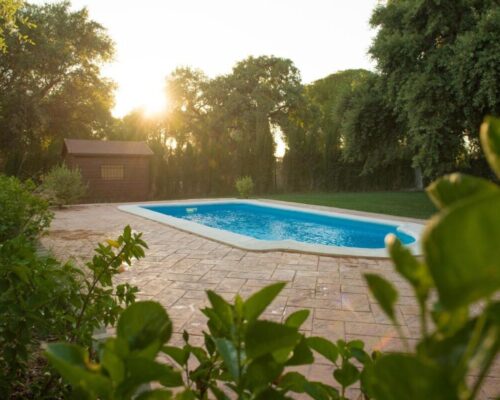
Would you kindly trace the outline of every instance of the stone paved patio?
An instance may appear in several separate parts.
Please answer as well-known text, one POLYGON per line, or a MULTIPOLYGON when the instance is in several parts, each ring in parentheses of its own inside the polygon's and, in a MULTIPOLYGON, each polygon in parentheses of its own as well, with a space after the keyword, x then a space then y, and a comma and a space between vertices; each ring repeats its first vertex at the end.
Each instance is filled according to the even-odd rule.
MULTIPOLYGON (((88 259, 98 241, 118 236, 128 223, 136 231, 142 232, 149 247, 145 258, 120 275, 118 279, 139 286, 141 299, 153 299, 166 306, 174 324, 174 341, 180 341, 184 328, 192 335, 193 342, 202 341, 201 333, 205 325, 205 318, 198 310, 207 304, 204 290, 213 289, 229 300, 238 292, 245 297, 263 286, 278 281, 287 281, 287 286, 265 314, 266 318, 279 321, 298 309, 307 308, 312 312, 303 327, 307 335, 321 335, 332 340, 342 338, 346 340, 362 339, 370 350, 395 351, 404 349, 401 334, 406 336, 410 345, 415 345, 419 332, 418 308, 410 287, 394 272, 388 260, 330 257, 281 252, 260 253, 243 251, 180 231, 162 224, 119 211, 114 204, 76 206, 56 212, 49 235, 43 238, 43 244, 62 259, 73 258, 79 262, 88 259), (362 276, 365 272, 375 272, 390 280, 399 290, 400 297, 397 309, 397 317, 401 324, 399 331, 394 328, 369 293, 362 276)), ((331 368, 326 361, 320 358, 312 365, 300 370, 310 378, 332 384, 331 368)), ((486 381, 480 399, 492 399, 500 394, 500 363, 497 362, 486 381)), ((349 395, 355 399, 358 394, 355 388, 349 395)))

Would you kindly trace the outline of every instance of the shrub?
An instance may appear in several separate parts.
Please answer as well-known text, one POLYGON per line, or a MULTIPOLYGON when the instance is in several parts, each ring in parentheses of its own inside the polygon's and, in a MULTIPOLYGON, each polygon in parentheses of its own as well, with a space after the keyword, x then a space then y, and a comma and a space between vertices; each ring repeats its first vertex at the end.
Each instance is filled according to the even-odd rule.
POLYGON ((27 377, 32 371, 27 371, 33 363, 42 340, 64 340, 80 344, 88 349, 92 343, 92 334, 97 328, 114 325, 123 308, 134 302, 137 288, 124 283, 113 288, 113 276, 120 272, 122 263, 130 264, 133 258, 143 258, 146 245, 141 238, 141 234, 133 234, 128 225, 117 240, 110 240, 97 246, 93 259, 86 264, 89 271, 84 272, 70 263, 62 264, 51 257, 42 257, 37 254, 34 244, 21 235, 0 245, 0 392, 9 396, 13 393, 17 393, 18 397, 43 397, 51 390, 56 382, 53 375, 47 372, 49 379, 43 376, 27 377))
POLYGON ((49 199, 50 203, 61 207, 65 205, 74 203, 80 199, 86 194, 87 186, 83 183, 81 174, 78 169, 70 169, 63 165, 53 167, 42 179, 41 192, 49 199))
MULTIPOLYGON (((421 338, 413 353, 408 345, 405 353, 367 354, 361 341, 332 341, 319 337, 306 337, 298 330, 310 313, 305 310, 296 311, 282 323, 260 320, 260 315, 285 286, 283 282, 266 287, 244 300, 237 295, 232 305, 212 291, 206 291, 211 306, 202 311, 208 318, 204 347, 191 346, 188 333, 184 332, 184 345, 180 347, 166 345, 171 337, 172 325, 167 313, 160 304, 151 301, 135 303, 122 313, 117 325, 117 337, 109 339, 101 347, 99 364, 90 364, 84 349, 74 344, 50 344, 46 354, 52 364, 78 393, 85 393, 88 398, 114 399, 130 399, 136 394, 140 385, 156 380, 164 387, 140 393, 138 399, 171 399, 173 395, 169 388, 179 387, 175 399, 230 399, 222 387, 239 399, 286 399, 289 392, 304 393, 315 399, 345 399, 346 389, 358 382, 364 398, 384 400, 411 399, 474 399, 500 348, 500 302, 497 297, 500 286, 500 188, 492 182, 469 176, 455 174, 439 179, 428 188, 428 193, 440 210, 427 226, 423 235, 424 259, 417 259, 393 235, 387 238, 387 247, 396 270, 414 290, 420 308, 421 338), (308 381, 302 374, 287 368, 313 363, 315 352, 333 363, 333 377, 339 385, 340 390, 324 383, 308 381), (165 353, 176 367, 156 362, 158 353, 165 353), (430 307, 432 291, 436 293, 434 305, 430 307), (470 313, 472 307, 479 307, 481 312, 470 313), (434 323, 432 328, 426 323, 430 316, 434 323), (474 379, 467 379, 472 372, 476 372, 474 379)), ((365 278, 372 293, 385 313, 398 327, 395 309, 398 293, 391 283, 377 274, 366 274, 365 278)), ((491 119, 482 127, 481 138, 488 162, 500 178, 500 120, 491 119)))
POLYGON ((0 244, 19 235, 23 235, 29 240, 33 240, 45 230, 49 225, 52 218, 52 214, 48 209, 48 202, 33 194, 34 185, 30 180, 24 183, 20 182, 17 178, 0 175, 0 244))
POLYGON ((254 188, 254 184, 252 178, 249 176, 243 176, 245 177, 241 177, 236 180, 235 186, 241 198, 249 198, 249 197, 253 192, 254 188))

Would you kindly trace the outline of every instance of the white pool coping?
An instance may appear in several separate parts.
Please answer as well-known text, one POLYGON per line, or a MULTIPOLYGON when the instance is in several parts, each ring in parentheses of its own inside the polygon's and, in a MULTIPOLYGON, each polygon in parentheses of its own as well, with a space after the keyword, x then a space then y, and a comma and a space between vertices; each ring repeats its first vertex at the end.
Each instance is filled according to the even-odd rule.
POLYGON ((292 240, 262 240, 220 229, 210 227, 194 222, 170 216, 144 208, 149 206, 200 205, 231 203, 251 204, 286 210, 297 211, 319 215, 330 216, 361 221, 385 224, 395 227, 400 231, 414 237, 416 241, 407 246, 414 255, 421 255, 421 236, 424 228, 423 224, 405 221, 399 221, 393 218, 389 219, 356 215, 343 212, 326 211, 302 207, 286 205, 257 200, 221 199, 219 200, 184 200, 172 202, 150 202, 142 204, 126 205, 119 205, 118 209, 132 214, 168 225, 183 231, 191 233, 244 250, 257 251, 287 251, 323 255, 349 256, 379 258, 388 258, 388 253, 386 249, 378 249, 347 247, 305 243, 292 240))

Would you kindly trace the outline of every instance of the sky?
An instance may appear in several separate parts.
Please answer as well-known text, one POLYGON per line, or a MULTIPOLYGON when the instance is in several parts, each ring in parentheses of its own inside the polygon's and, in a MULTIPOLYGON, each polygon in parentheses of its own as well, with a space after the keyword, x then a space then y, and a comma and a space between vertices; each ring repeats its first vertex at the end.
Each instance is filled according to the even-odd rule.
POLYGON ((116 102, 113 114, 119 118, 136 108, 142 108, 149 113, 159 112, 165 107, 167 102, 164 90, 166 76, 179 66, 188 66, 201 69, 210 77, 229 73, 236 62, 249 56, 272 55, 291 59, 300 71, 304 82, 308 83, 340 70, 355 68, 373 69, 374 65, 366 53, 376 31, 371 30, 368 23, 372 10, 380 0, 130 0, 72 0, 72 7, 76 9, 87 7, 91 18, 105 26, 115 43, 116 51, 114 62, 103 66, 103 75, 111 78, 117 83, 116 102))

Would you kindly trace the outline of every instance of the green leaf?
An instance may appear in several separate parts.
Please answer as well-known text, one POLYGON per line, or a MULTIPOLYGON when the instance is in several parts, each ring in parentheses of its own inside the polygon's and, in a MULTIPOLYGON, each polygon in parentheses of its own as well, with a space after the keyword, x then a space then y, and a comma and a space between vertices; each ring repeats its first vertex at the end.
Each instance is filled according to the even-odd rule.
POLYGON ((454 173, 440 178, 433 182, 426 190, 429 196, 436 206, 441 209, 452 205, 458 202, 471 197, 478 196, 487 195, 499 190, 498 186, 487 180, 471 176, 458 173, 454 173))
POLYGON ((244 375, 244 385, 250 390, 255 391, 259 388, 268 384, 278 378, 284 369, 283 365, 277 363, 270 354, 267 354, 262 357, 255 359, 248 365, 244 375))
POLYGON ((337 389, 334 388, 328 385, 324 384, 320 382, 311 381, 307 381, 304 385, 304 389, 307 394, 316 400, 334 400, 340 398, 337 389))
POLYGON ((76 345, 63 343, 49 344, 46 351, 46 355, 50 362, 66 381, 70 383, 75 388, 81 388, 84 392, 104 398, 109 398, 112 387, 112 382, 100 373, 99 367, 89 362, 88 356, 88 352, 84 349, 76 345))
POLYGON ((140 385, 155 381, 159 381, 163 386, 170 387, 176 387, 184 385, 181 373, 175 370, 169 365, 159 363, 153 360, 141 357, 131 357, 126 360, 126 378, 122 384, 118 387, 117 391, 125 396, 131 396, 140 385))
POLYGON ((232 310, 231 305, 215 292, 209 290, 206 292, 214 312, 220 320, 227 330, 233 323, 233 314, 232 310))
POLYGON ((324 338, 320 337, 310 337, 306 339, 308 345, 314 350, 329 360, 333 363, 336 362, 339 354, 338 349, 336 345, 330 341, 324 338))
POLYGON ((30 270, 26 266, 18 265, 16 266, 12 266, 12 270, 20 280, 26 284, 29 284, 30 279, 29 278, 29 274, 30 270))
POLYGON ((223 339, 215 339, 215 345, 217 349, 223 360, 224 364, 229 372, 233 379, 237 381, 239 380, 239 367, 237 351, 234 345, 231 341, 221 338, 223 339))
POLYGON ((171 357, 175 362, 181 366, 187 365, 186 364, 189 357, 189 352, 183 349, 171 346, 163 346, 161 351, 171 357))
POLYGON ((386 245, 392 260, 398 273, 402 275, 413 287, 420 304, 424 304, 429 294, 429 291, 434 285, 427 265, 419 261, 411 253, 409 249, 402 245, 398 238, 394 235, 391 234, 386 237, 386 245))
POLYGON ((434 308, 431 313, 432 319, 435 324, 438 331, 444 336, 448 336, 454 333, 460 329, 468 322, 469 318, 469 307, 463 307, 451 310, 444 309, 439 303, 435 303, 434 308))
POLYGON ((376 399, 393 400, 420 400, 424 399, 429 400, 457 400, 458 398, 454 385, 450 384, 446 373, 435 364, 429 361, 422 360, 413 355, 395 354, 381 356, 368 370, 363 383, 367 388, 368 392, 376 399))
POLYGON ((257 358, 268 353, 271 353, 281 349, 292 348, 301 340, 302 335, 298 333, 297 329, 269 321, 257 321, 248 327, 245 337, 246 350, 248 358, 257 358))
POLYGON ((215 350, 215 345, 214 340, 210 335, 205 332, 203 332, 204 336, 204 340, 206 351, 207 349, 208 354, 213 355, 213 354, 215 350))
POLYGON ((292 366, 310 364, 314 363, 314 357, 308 345, 305 337, 302 337, 301 341, 296 345, 293 351, 292 357, 286 361, 286 366, 292 366))
POLYGON ((482 146, 487 160, 489 164, 492 169, 496 174, 499 179, 500 177, 500 119, 493 117, 487 117, 483 123, 480 130, 480 137, 482 146))
POLYGON ((363 274, 368 284, 370 290, 373 295, 378 302, 382 309, 389 317, 394 323, 396 319, 394 311, 394 306, 396 302, 398 297, 398 293, 392 284, 385 279, 375 274, 363 274))
POLYGON ((297 372, 289 372, 284 375, 280 378, 278 385, 282 388, 288 391, 289 390, 298 393, 302 393, 305 391, 304 386, 307 380, 303 375, 297 372))
POLYGON ((170 339, 172 331, 172 324, 164 308, 158 303, 151 301, 141 301, 133 304, 126 309, 121 315, 117 325, 117 336, 126 340, 131 351, 147 353, 150 358, 154 357, 163 344, 170 339))
POLYGON ((281 291, 287 283, 281 282, 265 287, 252 295, 245 301, 244 306, 244 315, 248 321, 252 321, 258 318, 262 313, 271 303, 281 291))
POLYGON ((372 361, 368 353, 366 353, 363 349, 357 348, 352 348, 350 349, 351 353, 352 357, 353 357, 362 364, 365 365, 370 364, 372 361))
POLYGON ((423 235, 423 244, 426 260, 439 294, 439 298, 444 307, 450 309, 455 309, 486 297, 492 294, 500 288, 500 247, 495 239, 500 237, 500 192, 495 194, 460 204, 432 219, 423 235))
POLYGON ((335 378, 343 387, 347 387, 355 383, 359 379, 360 373, 358 369, 353 364, 348 361, 343 361, 341 368, 334 370, 333 374, 335 378))
POLYGON ((120 357, 106 347, 102 353, 101 360, 101 364, 104 369, 108 372, 112 379, 115 385, 120 384, 123 380, 125 376, 125 369, 123 361, 120 357))
POLYGON ((311 311, 303 309, 305 310, 299 310, 293 313, 288 316, 285 322, 285 325, 292 327, 299 328, 307 319, 311 311))

